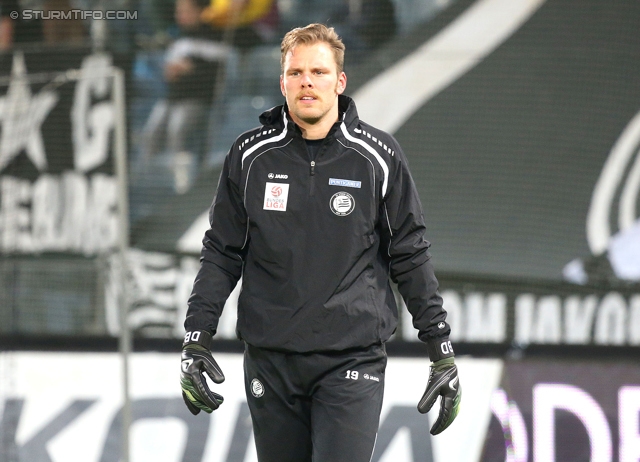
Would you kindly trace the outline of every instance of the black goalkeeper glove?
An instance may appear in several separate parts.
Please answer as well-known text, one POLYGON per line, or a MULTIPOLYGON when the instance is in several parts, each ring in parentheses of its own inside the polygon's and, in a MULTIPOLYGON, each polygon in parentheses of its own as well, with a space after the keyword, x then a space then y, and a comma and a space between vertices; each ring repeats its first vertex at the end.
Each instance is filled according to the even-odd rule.
POLYGON ((187 407, 192 414, 197 415, 201 410, 210 413, 217 409, 223 402, 223 397, 209 389, 204 376, 204 371, 217 384, 224 382, 225 378, 220 368, 212 356, 210 350, 211 335, 205 331, 192 331, 186 333, 183 345, 180 380, 182 391, 182 396, 187 407))
POLYGON ((451 357, 434 362, 431 366, 428 384, 424 394, 421 399, 418 405, 419 412, 426 413, 431 409, 439 396, 441 396, 441 400, 439 416, 429 432, 433 435, 437 435, 446 429, 454 420, 458 414, 460 406, 461 394, 457 368, 454 363, 454 358, 451 357))

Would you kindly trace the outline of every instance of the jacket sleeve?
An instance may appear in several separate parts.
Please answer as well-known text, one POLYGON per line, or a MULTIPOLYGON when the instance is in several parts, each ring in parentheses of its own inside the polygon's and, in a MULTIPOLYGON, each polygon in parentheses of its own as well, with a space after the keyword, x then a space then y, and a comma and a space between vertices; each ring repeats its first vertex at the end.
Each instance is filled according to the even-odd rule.
POLYGON ((227 299, 241 277, 245 250, 247 246, 247 216, 239 189, 240 167, 234 168, 232 161, 232 152, 226 158, 217 189, 209 214, 210 227, 205 233, 200 261, 200 267, 188 303, 187 315, 184 325, 187 331, 203 329, 214 335, 225 303, 227 299))
POLYGON ((396 283, 401 294, 413 319, 413 325, 418 331, 418 337, 426 343, 430 359, 434 361, 454 355, 449 341, 450 327, 446 321, 446 314, 429 252, 430 243, 425 238, 426 227, 423 210, 416 188, 408 167, 406 158, 397 142, 395 146, 396 151, 390 171, 389 188, 382 204, 382 245, 386 247, 391 279, 396 283))

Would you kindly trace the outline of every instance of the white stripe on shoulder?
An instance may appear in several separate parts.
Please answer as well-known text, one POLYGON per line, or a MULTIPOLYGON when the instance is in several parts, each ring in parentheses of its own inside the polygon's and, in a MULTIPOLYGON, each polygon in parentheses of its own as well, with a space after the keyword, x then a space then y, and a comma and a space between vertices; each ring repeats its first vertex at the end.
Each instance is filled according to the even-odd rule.
POLYGON ((383 184, 382 189, 382 197, 384 198, 386 195, 388 184, 389 170, 388 166, 377 151, 367 143, 359 139, 352 136, 348 131, 344 122, 341 125, 341 129, 345 137, 348 140, 364 147, 369 153, 373 155, 383 170, 384 174, 383 184))
MULTIPOLYGON (((259 148, 267 144, 277 142, 285 138, 287 132, 287 128, 285 124, 284 129, 279 135, 264 139, 255 145, 250 148, 243 154, 242 159, 242 167, 246 157, 247 157, 257 150, 259 148)), ((243 142, 241 147, 242 147, 250 140, 246 140, 243 142)), ((263 135, 268 135, 271 131, 261 134, 263 135)))

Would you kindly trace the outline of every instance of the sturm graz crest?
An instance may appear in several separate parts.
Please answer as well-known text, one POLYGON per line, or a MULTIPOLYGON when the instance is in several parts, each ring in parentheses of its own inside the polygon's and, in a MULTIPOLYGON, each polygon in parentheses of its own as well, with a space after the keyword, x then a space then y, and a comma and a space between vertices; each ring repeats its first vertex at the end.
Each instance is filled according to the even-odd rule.
POLYGON ((353 197, 349 193, 345 192, 338 192, 331 197, 330 204, 331 211, 335 214, 339 216, 345 216, 350 214, 354 210, 355 206, 355 201, 353 197))
POLYGON ((256 378, 254 378, 251 383, 250 386, 251 392, 254 397, 259 398, 263 396, 264 394, 264 387, 262 383, 256 378))

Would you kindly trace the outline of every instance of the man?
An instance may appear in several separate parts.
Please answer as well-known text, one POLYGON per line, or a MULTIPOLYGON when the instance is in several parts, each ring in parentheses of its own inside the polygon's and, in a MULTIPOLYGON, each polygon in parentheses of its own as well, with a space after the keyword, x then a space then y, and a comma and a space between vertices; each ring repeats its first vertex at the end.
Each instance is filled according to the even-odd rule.
POLYGON ((343 70, 344 46, 333 30, 317 23, 290 31, 283 39, 280 86, 286 103, 260 115, 262 126, 239 136, 227 156, 210 213, 211 227, 204 236, 200 270, 194 284, 185 323, 181 383, 186 404, 193 413, 215 410, 224 399, 209 390, 202 375, 205 370, 217 384, 225 378, 208 350, 226 299, 242 275, 242 289, 238 303, 238 336, 245 341, 245 383, 259 461, 296 461, 369 461, 373 452, 382 402, 386 356, 384 345, 397 327, 397 310, 388 277, 396 281, 433 363, 427 388, 417 408, 424 414, 441 395, 440 415, 430 431, 435 435, 446 429, 457 415, 461 390, 448 336, 450 331, 429 256, 421 205, 403 153, 395 138, 359 120, 353 100, 343 95, 348 81, 343 70))
POLYGON ((210 0, 175 0, 174 16, 180 34, 165 52, 164 76, 167 88, 166 97, 158 100, 153 107, 142 131, 141 143, 142 157, 146 163, 166 149, 171 157, 174 191, 178 194, 183 194, 189 190, 195 177, 195 172, 204 154, 204 137, 198 135, 206 125, 206 120, 216 95, 216 87, 218 74, 229 54, 229 47, 223 43, 224 30, 213 28, 202 20, 203 12, 210 6, 210 0))

